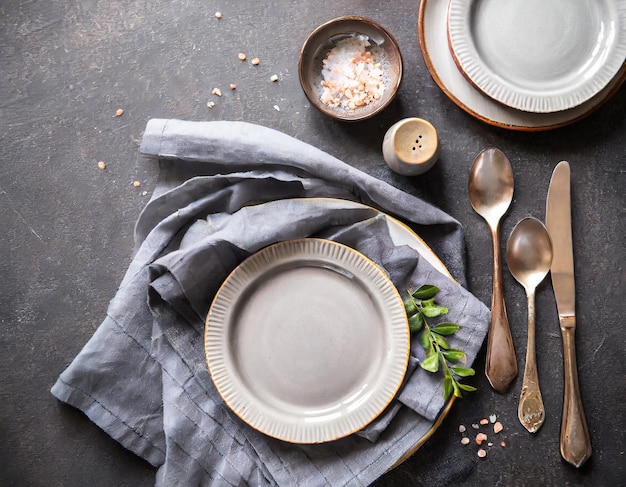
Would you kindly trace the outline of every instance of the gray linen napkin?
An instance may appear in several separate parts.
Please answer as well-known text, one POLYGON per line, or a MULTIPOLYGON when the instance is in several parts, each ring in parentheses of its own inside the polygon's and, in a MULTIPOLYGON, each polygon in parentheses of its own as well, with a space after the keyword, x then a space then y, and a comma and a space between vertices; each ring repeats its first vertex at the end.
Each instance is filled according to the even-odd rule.
POLYGON ((446 318, 465 326, 453 338, 454 346, 467 350, 470 365, 479 350, 487 330, 488 310, 481 302, 406 246, 394 246, 383 215, 370 208, 331 198, 363 202, 402 218, 430 244, 459 282, 464 283, 463 238, 460 225, 445 213, 347 165, 310 146, 271 129, 240 122, 194 122, 150 120, 143 137, 141 152, 160 159, 160 183, 136 224, 136 253, 100 327, 52 388, 54 396, 78 408, 119 443, 158 467, 156 485, 367 485, 379 477, 429 430, 442 407, 441 378, 414 366, 423 354, 418 343, 412 344, 412 364, 398 397, 378 419, 358 434, 320 445, 295 445, 269 438, 240 421, 225 405, 214 388, 204 359, 203 324, 213 296, 229 272, 250 254, 271 243, 291 238, 318 237, 339 241, 357 249, 385 268, 399 290, 429 282, 442 288, 438 300, 452 309, 446 318))

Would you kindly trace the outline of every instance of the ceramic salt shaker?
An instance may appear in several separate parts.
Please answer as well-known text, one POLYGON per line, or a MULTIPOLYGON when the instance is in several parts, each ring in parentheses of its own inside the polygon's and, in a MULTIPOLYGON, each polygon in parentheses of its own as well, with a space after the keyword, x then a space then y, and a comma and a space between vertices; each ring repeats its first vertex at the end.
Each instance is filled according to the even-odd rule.
POLYGON ((432 168, 438 158, 440 150, 438 136, 435 128, 428 121, 418 118, 407 118, 397 122, 389 128, 385 135, 382 148, 384 160, 393 171, 403 175, 410 176, 422 174, 432 168))

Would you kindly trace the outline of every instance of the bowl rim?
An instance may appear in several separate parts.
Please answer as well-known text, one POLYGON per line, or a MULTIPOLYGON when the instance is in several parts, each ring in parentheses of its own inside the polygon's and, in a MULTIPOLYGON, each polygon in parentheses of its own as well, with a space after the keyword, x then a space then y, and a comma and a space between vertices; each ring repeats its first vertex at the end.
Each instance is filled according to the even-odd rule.
POLYGON ((369 119, 388 107, 395 97, 402 81, 404 68, 403 65, 403 60, 399 45, 396 39, 390 31, 377 22, 369 18, 356 15, 347 15, 335 18, 323 23, 313 30, 306 38, 300 50, 298 64, 298 72, 300 83, 306 97, 313 107, 314 107, 322 113, 340 121, 353 122, 369 119), (363 23, 380 32, 390 44, 397 57, 397 64, 398 72, 397 79, 389 85, 392 92, 388 99, 381 103, 374 109, 365 113, 361 116, 353 117, 346 117, 329 108, 325 108, 317 98, 312 96, 310 83, 306 81, 304 73, 304 67, 305 51, 310 45, 312 40, 321 32, 333 25, 347 22, 358 22, 363 23))

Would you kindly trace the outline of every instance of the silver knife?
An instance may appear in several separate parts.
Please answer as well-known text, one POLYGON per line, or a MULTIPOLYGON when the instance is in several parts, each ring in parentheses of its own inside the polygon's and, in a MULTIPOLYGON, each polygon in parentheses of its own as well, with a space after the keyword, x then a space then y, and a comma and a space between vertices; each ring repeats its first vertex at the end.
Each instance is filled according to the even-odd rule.
POLYGON ((575 330, 576 326, 575 305, 575 289, 571 217, 570 182, 570 167, 567 161, 562 161, 555 167, 551 180, 547 197, 546 216, 546 225, 552 241, 554 253, 551 268, 551 278, 556 300, 563 344, 565 386, 561 430, 560 447, 562 458, 578 468, 590 457, 592 452, 590 439, 583 409, 578 380, 575 350, 575 330))

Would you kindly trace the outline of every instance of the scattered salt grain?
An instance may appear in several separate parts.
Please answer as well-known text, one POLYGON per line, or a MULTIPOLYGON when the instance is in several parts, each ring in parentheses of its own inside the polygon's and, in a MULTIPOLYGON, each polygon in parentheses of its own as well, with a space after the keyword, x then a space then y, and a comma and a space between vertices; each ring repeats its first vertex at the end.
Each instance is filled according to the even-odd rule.
POLYGON ((494 446, 493 445, 493 442, 488 442, 487 446, 488 445, 490 447, 494 446))
POLYGON ((98 167, 102 170, 104 170, 106 167, 106 163, 103 161, 99 161, 98 163, 98 167))
POLYGON ((496 416, 497 415, 493 414, 489 416, 489 420, 491 423, 495 423, 496 419, 496 416))
POLYGON ((459 432, 463 433, 464 431, 465 433, 466 429, 465 425, 461 424, 460 426, 459 424, 459 432))
POLYGON ((483 433, 479 433, 476 437, 476 439, 475 440, 477 445, 481 445, 483 442, 487 440, 487 436, 483 433))
POLYGON ((230 85, 230 89, 233 90, 235 90, 237 86, 235 85, 237 84, 231 83, 230 85))
POLYGON ((135 181, 132 183, 134 187, 139 187, 141 185, 140 181, 135 181))
POLYGON ((222 93, 220 89, 216 87, 212 90, 212 94, 222 97, 222 93))
POLYGON ((207 107, 209 108, 213 108, 215 105, 216 104, 212 101, 210 101, 207 103, 207 107))
POLYGON ((254 65, 259 65, 260 63, 260 59, 258 58, 253 58, 251 62, 254 65))
POLYGON ((487 452, 483 449, 479 449, 477 452, 478 457, 482 458, 486 457, 487 452))
POLYGON ((473 423, 472 426, 473 429, 479 429, 479 424, 475 423, 473 423))
POLYGON ((486 425, 488 424, 488 420, 486 419, 481 419, 480 421, 480 425, 486 425))
POLYGON ((278 105, 274 105, 273 107, 276 111, 280 111, 280 109, 278 105))
POLYGON ((215 13, 215 17, 219 19, 221 19, 223 17, 222 13, 218 11, 218 12, 215 13))
POLYGON ((124 111, 123 109, 119 108, 116 112, 116 116, 120 117, 121 116, 123 115, 124 111))
POLYGON ((460 444, 466 445, 470 443, 470 439, 467 437, 463 437, 460 442, 462 443, 460 444))
POLYGON ((247 60, 245 59, 247 58, 245 53, 240 52, 238 55, 239 60, 243 61, 247 60))
POLYGON ((503 430, 503 426, 501 422, 496 422, 494 425, 493 429, 496 434, 502 431, 503 430))
POLYGON ((271 76, 270 80, 273 82, 279 81, 278 80, 278 76, 275 74, 271 76))
POLYGON ((506 447, 506 443, 507 442, 503 441, 499 444, 503 447, 506 447))

